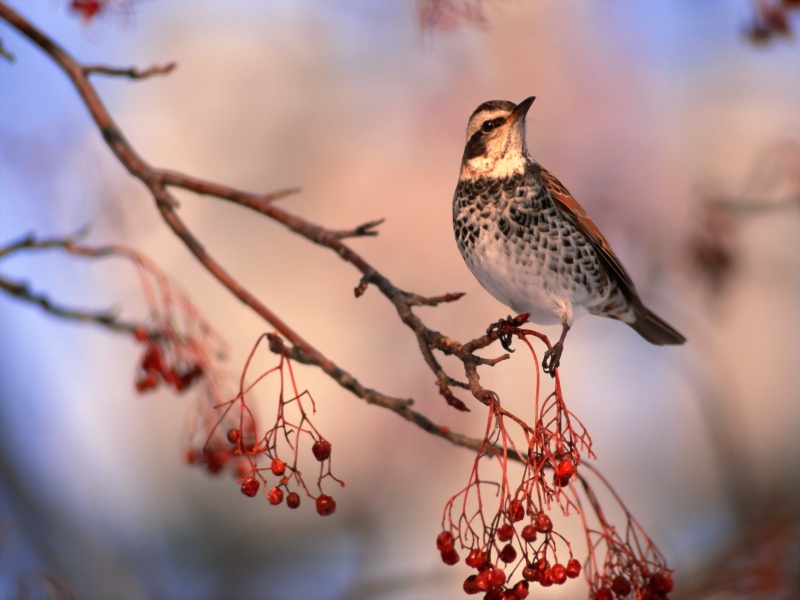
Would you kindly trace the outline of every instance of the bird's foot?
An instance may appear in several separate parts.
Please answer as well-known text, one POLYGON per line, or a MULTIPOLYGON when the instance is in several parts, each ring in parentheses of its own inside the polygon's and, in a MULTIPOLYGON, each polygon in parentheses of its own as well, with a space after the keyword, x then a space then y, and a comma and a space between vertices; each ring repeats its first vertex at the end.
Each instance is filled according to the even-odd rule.
POLYGON ((515 317, 509 316, 494 323, 487 328, 486 333, 490 335, 495 332, 504 350, 511 353, 515 351, 511 348, 511 344, 514 333, 527 319, 530 313, 526 313, 515 317))
POLYGON ((559 366, 561 357, 563 350, 563 342, 559 341, 545 352, 542 363, 542 367, 544 372, 552 377, 555 377, 555 371, 559 366))

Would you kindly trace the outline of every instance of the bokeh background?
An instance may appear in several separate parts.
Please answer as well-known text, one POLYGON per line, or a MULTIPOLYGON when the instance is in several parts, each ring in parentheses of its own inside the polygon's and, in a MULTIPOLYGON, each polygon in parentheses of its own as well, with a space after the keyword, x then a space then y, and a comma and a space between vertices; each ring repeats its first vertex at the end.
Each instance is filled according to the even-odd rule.
MULTIPOLYGON (((570 334, 561 371, 567 403, 592 433, 599 467, 669 559, 685 597, 790 598, 797 590, 800 451, 800 45, 788 36, 754 45, 742 32, 752 25, 755 4, 747 0, 539 1, 473 4, 480 16, 420 26, 420 4, 409 1, 151 1, 113 7, 84 23, 59 0, 8 2, 82 61, 120 66, 179 63, 171 75, 139 82, 98 78, 94 82, 132 144, 148 162, 260 193, 300 185, 302 194, 281 201, 299 215, 339 230, 384 217, 379 236, 350 243, 399 287, 426 295, 466 291, 458 303, 419 311, 429 325, 459 340, 472 339, 507 311, 478 286, 459 257, 451 229, 451 205, 469 113, 484 100, 538 97, 527 119, 532 156, 562 180, 604 231, 651 307, 690 338, 683 348, 653 348, 620 323, 594 318, 579 320, 570 334)), ((335 471, 348 485, 336 492, 337 514, 326 518, 244 497, 230 477, 212 478, 183 462, 186 422, 194 407, 191 395, 135 394, 132 377, 141 349, 131 338, 57 319, 0 294, 0 597, 52 597, 58 587, 88 599, 300 598, 458 598, 466 567, 444 567, 434 546, 445 501, 465 484, 474 457, 347 393, 309 367, 297 375, 318 401, 315 424, 334 445, 335 471)), ((113 158, 64 75, 39 51, 1 22, 0 39, 16 61, 0 60, 0 243, 34 232, 41 237, 64 235, 91 224, 90 243, 124 243, 151 256, 182 286, 230 345, 229 372, 235 376, 264 325, 214 282, 163 225, 147 193, 113 158)), ((354 300, 358 273, 335 256, 242 209, 185 194, 179 211, 214 256, 301 334, 372 388, 416 400, 416 408, 449 427, 479 437, 485 424, 482 410, 460 415, 444 404, 410 334, 375 289, 354 300)), ((142 317, 143 305, 135 274, 125 263, 85 261, 44 252, 2 260, 0 274, 78 308, 118 306, 125 317, 142 317)), ((523 414, 531 398, 531 361, 521 352, 483 376, 486 383, 523 414)), ((583 597, 575 582, 536 597, 583 597)))

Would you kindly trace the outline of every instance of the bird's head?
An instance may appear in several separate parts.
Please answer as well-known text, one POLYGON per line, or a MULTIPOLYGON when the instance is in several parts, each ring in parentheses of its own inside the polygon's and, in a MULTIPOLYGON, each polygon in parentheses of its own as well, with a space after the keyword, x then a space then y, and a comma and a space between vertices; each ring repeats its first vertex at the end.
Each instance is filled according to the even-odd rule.
POLYGON ((461 179, 474 179, 480 177, 495 178, 506 177, 523 171, 528 160, 525 136, 525 116, 536 97, 530 97, 515 105, 513 102, 495 100, 484 102, 471 115, 467 128, 467 141, 462 161, 461 172, 461 179))

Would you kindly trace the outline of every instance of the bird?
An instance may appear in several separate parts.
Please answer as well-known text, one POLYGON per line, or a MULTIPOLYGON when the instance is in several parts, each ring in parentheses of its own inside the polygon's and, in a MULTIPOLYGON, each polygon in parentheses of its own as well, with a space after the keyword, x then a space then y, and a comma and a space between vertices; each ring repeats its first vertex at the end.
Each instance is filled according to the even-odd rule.
MULTIPOLYGON (((687 342, 685 337, 644 305, 630 276, 597 226, 560 181, 531 157, 526 144, 526 116, 536 97, 532 96, 517 104, 503 100, 490 100, 479 105, 469 118, 459 179, 453 199, 453 226, 458 248, 467 265, 480 284, 499 301, 520 315, 529 314, 526 319, 540 325, 562 325, 560 339, 543 355, 542 370, 553 377, 560 364, 566 336, 576 317, 589 314, 612 318, 627 324, 646 340, 654 345, 678 345, 687 342)), ((500 339, 508 351, 510 339, 500 339)))

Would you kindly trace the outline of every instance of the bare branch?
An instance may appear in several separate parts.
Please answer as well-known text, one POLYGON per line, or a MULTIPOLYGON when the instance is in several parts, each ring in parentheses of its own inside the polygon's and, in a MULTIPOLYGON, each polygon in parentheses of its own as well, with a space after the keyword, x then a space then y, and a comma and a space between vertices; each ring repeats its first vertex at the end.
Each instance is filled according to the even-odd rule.
POLYGON ((165 75, 170 73, 177 68, 177 63, 171 62, 163 65, 155 65, 143 70, 135 67, 125 68, 116 68, 103 65, 97 65, 83 66, 82 70, 85 77, 93 74, 99 74, 109 76, 123 77, 135 80, 148 78, 157 75, 165 75))

